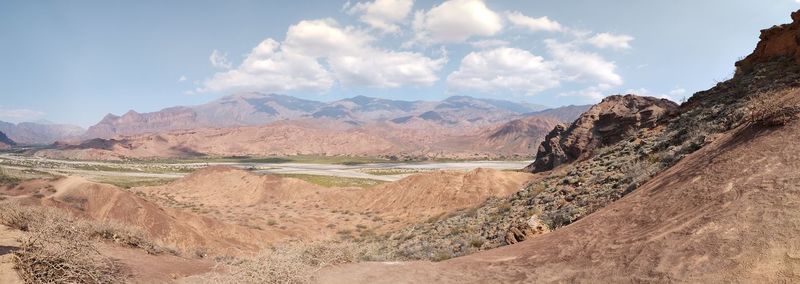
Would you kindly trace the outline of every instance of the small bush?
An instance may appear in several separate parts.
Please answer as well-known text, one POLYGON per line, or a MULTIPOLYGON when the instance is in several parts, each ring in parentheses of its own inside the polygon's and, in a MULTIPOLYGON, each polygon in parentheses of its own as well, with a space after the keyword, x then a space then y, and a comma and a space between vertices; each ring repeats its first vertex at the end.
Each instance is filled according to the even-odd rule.
POLYGON ((783 126, 794 120, 800 112, 800 90, 796 89, 792 89, 776 92, 768 92, 753 97, 748 103, 748 108, 750 111, 747 121, 751 123, 763 126, 783 126))

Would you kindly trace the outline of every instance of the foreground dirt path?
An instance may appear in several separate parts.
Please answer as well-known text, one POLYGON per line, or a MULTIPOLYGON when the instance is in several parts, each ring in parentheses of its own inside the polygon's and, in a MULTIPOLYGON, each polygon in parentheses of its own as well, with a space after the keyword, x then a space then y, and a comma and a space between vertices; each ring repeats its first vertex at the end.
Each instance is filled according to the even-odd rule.
POLYGON ((22 235, 21 233, 0 224, 0 283, 9 284, 24 283, 17 274, 13 267, 12 258, 12 251, 19 246, 18 240, 22 235))

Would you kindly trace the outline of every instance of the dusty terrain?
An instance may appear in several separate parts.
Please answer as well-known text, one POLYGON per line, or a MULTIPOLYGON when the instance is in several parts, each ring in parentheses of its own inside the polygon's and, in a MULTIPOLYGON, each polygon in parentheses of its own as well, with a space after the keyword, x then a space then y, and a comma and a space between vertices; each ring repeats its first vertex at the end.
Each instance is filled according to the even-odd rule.
POLYGON ((491 197, 508 195, 520 189, 530 178, 530 174, 482 169, 466 172, 432 172, 413 175, 402 180, 369 188, 333 188, 316 185, 298 179, 256 174, 235 168, 211 167, 163 186, 134 188, 129 191, 109 185, 95 183, 76 177, 28 181, 2 190, 3 195, 27 204, 37 204, 64 209, 76 215, 97 220, 112 220, 142 228, 152 237, 180 249, 202 249, 210 252, 234 254, 238 251, 257 251, 273 243, 291 240, 313 240, 358 237, 401 227, 448 212, 476 205, 491 197), (386 202, 375 203, 378 199, 386 202))
POLYGON ((531 178, 529 174, 482 169, 466 172, 453 172, 443 171, 415 174, 398 181, 367 188, 337 188, 323 187, 292 178, 284 178, 268 175, 258 175, 238 169, 217 167, 202 170, 182 179, 164 186, 136 188, 132 190, 158 202, 164 206, 196 210, 201 213, 229 223, 236 223, 273 232, 280 232, 291 238, 307 240, 321 239, 338 236, 346 237, 383 232, 412 224, 448 212, 477 205, 491 197, 506 196, 519 190, 531 178))
POLYGON ((571 225, 522 243, 439 263, 359 264, 331 269, 320 274, 321 281, 326 283, 469 282, 738 282, 762 283, 795 282, 800 280, 800 244, 795 237, 800 216, 794 208, 800 203, 797 186, 800 176, 795 169, 800 166, 799 145, 781 142, 800 140, 800 124, 795 123, 782 130, 760 129, 756 127, 739 128, 675 165, 621 200, 571 225))
POLYGON ((23 237, 22 233, 6 226, 0 225, 0 283, 16 284, 20 283, 24 283, 14 270, 13 257, 12 253, 15 248, 19 247, 19 239, 23 237))

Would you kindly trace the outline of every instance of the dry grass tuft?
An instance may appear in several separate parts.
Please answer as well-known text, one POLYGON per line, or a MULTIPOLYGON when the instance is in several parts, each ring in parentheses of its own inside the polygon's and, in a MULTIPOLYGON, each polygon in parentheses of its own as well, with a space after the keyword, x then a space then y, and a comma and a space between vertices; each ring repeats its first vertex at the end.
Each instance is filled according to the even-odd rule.
POLYGON ((263 251, 255 256, 224 261, 228 272, 223 274, 215 274, 207 279, 212 283, 311 283, 315 272, 327 266, 370 260, 383 260, 384 258, 377 253, 373 246, 367 246, 346 242, 324 242, 320 241, 311 243, 301 243, 281 246, 263 251))
POLYGON ((783 126, 796 119, 800 111, 800 89, 789 89, 783 91, 763 93, 752 98, 748 103, 748 108, 751 112, 746 120, 750 123, 766 127, 783 126))

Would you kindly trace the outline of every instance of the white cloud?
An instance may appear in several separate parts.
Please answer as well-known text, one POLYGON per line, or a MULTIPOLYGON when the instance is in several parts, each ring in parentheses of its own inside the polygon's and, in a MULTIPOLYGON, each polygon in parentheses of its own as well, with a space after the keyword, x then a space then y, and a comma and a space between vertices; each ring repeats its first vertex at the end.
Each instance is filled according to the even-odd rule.
POLYGON ((551 63, 547 62, 541 57, 524 50, 514 48, 502 47, 491 50, 474 52, 467 55, 461 62, 459 69, 449 75, 447 79, 448 86, 460 90, 472 90, 484 92, 491 92, 501 90, 519 94, 531 95, 559 85, 559 80, 555 66, 551 63))
POLYGON ((550 39, 545 41, 546 46, 554 61, 562 72, 566 80, 577 81, 592 81, 605 84, 616 85, 621 85, 623 82, 622 77, 616 73, 616 63, 608 61, 598 54, 582 51, 574 44, 570 43, 561 43, 555 40, 550 39))
POLYGON ((348 14, 360 14, 359 20, 374 28, 384 32, 395 33, 400 31, 399 23, 404 20, 411 10, 413 5, 413 0, 376 0, 372 2, 360 2, 348 9, 348 14))
POLYGON ((10 122, 16 123, 20 122, 33 121, 41 118, 45 116, 44 112, 33 110, 21 108, 8 108, 0 105, 0 120, 10 122))
POLYGON ((446 58, 433 59, 414 52, 400 52, 372 49, 368 49, 358 55, 349 55, 330 57, 329 62, 334 73, 339 81, 345 86, 364 86, 393 88, 408 85, 430 85, 438 80, 437 72, 446 62, 446 58))
POLYGON ((508 47, 500 47, 487 50, 472 52, 462 60, 459 69, 450 74, 447 79, 449 87, 460 90, 470 90, 482 92, 494 92, 498 90, 508 91, 513 93, 530 95, 559 86, 565 82, 583 83, 593 85, 582 90, 563 93, 560 95, 571 96, 580 96, 592 99, 604 98, 604 92, 623 83, 622 77, 616 73, 616 65, 597 54, 581 50, 578 42, 568 43, 561 43, 553 39, 544 41, 550 58, 537 56, 525 50, 508 47))
POLYGON ((494 47, 506 46, 510 44, 508 41, 496 39, 487 39, 485 40, 480 40, 471 42, 470 45, 471 45, 476 48, 481 49, 496 48, 494 47))
POLYGON ((413 26, 416 33, 414 42, 425 44, 436 43, 459 43, 464 41, 473 36, 490 36, 500 32, 503 26, 501 17, 487 7, 483 1, 479 0, 449 0, 426 11, 416 11, 414 19, 413 26))
POLYGON ((526 16, 521 13, 517 11, 507 12, 506 15, 507 19, 512 23, 517 26, 523 27, 529 30, 534 31, 548 31, 553 32, 562 30, 562 26, 558 22, 551 20, 546 16, 538 18, 534 18, 526 16))
POLYGON ((306 20, 289 27, 283 46, 283 50, 314 57, 325 57, 340 54, 356 54, 365 46, 375 40, 363 31, 350 27, 340 27, 336 21, 332 19, 323 19, 321 20, 306 20))
POLYGON ((627 49, 631 48, 630 42, 634 40, 634 37, 627 35, 618 35, 607 33, 599 33, 588 39, 587 42, 599 48, 611 48, 616 50, 627 49))
POLYGON ((346 86, 384 87, 389 88, 411 85, 429 85, 438 80, 437 73, 446 62, 446 56, 434 59, 415 52, 401 52, 383 49, 372 46, 373 38, 363 31, 352 27, 341 27, 332 18, 321 20, 302 21, 288 29, 285 41, 282 44, 272 39, 265 40, 250 53, 238 68, 215 75, 204 83, 203 91, 252 90, 279 92, 301 90, 323 92, 329 90, 337 81, 346 86))
POLYGON ((280 43, 272 39, 266 39, 254 48, 238 68, 217 74, 204 82, 204 87, 199 91, 223 91, 236 90, 277 92, 288 91, 312 91, 321 92, 330 89, 333 84, 333 78, 329 73, 315 58, 292 52, 286 52, 280 49, 280 43))
POLYGON ((177 81, 179 82, 183 82, 187 80, 188 78, 184 75, 183 75, 179 77, 177 81))
POLYGON ((214 67, 219 68, 226 69, 230 69, 232 66, 231 62, 227 59, 227 53, 223 53, 215 49, 215 51, 214 49, 209 57, 209 60, 214 67))

